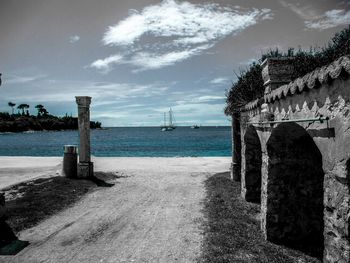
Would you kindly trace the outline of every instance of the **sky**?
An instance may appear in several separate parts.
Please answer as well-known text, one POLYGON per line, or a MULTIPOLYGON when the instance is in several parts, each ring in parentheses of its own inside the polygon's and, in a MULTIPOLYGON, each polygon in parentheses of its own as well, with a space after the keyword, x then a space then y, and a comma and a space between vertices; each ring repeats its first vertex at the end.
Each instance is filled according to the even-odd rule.
POLYGON ((223 114, 226 92, 236 80, 236 73, 247 68, 250 63, 259 59, 262 53, 275 48, 286 50, 290 47, 309 49, 310 45, 324 47, 334 34, 350 24, 350 1, 324 0, 219 0, 209 1, 191 0, 185 1, 171 0, 0 0, 0 71, 2 75, 2 85, 0 89, 0 111, 11 111, 8 102, 29 104, 31 113, 35 114, 35 105, 42 104, 52 115, 78 115, 74 96, 92 96, 91 119, 102 122, 103 126, 160 126, 163 121, 163 113, 172 107, 177 125, 230 125, 229 118, 223 114))

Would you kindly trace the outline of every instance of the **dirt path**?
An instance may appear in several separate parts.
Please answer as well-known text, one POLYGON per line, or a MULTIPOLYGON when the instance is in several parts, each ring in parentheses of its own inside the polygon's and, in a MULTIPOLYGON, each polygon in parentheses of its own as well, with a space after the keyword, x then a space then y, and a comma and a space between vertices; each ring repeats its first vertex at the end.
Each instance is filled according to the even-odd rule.
POLYGON ((0 257, 0 262, 94 262, 194 262, 201 252, 202 237, 200 228, 203 218, 201 202, 205 196, 203 181, 210 175, 219 172, 228 171, 230 158, 96 158, 95 163, 96 170, 108 172, 117 171, 127 177, 119 179, 113 188, 102 188, 86 196, 74 206, 44 221, 34 228, 23 231, 20 235, 20 239, 30 241, 30 245, 17 255, 13 257, 0 257))

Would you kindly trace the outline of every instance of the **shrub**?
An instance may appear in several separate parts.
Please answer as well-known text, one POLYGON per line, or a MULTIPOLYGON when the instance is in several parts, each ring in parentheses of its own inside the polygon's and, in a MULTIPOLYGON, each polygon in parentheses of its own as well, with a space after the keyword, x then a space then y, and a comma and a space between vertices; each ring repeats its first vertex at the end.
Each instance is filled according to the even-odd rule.
POLYGON ((287 52, 282 52, 277 49, 268 51, 267 53, 263 54, 259 60, 250 65, 248 69, 239 73, 237 82, 233 84, 229 91, 226 94, 226 100, 225 115, 231 115, 235 112, 239 112, 240 108, 249 102, 254 100, 263 96, 264 91, 263 82, 261 74, 261 62, 270 57, 293 57, 294 72, 291 80, 301 77, 317 68, 331 63, 335 60, 345 55, 350 55, 350 25, 334 35, 328 45, 322 48, 316 47, 311 47, 309 51, 305 51, 300 48, 295 52, 294 48, 289 48, 287 52))

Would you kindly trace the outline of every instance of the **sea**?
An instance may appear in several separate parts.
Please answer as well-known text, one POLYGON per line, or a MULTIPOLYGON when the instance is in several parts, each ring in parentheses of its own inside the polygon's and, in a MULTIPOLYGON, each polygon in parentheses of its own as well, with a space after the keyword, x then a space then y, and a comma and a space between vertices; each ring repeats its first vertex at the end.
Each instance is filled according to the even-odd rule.
MULTIPOLYGON (((198 129, 192 129, 189 127, 177 127, 175 130, 162 132, 159 127, 119 127, 91 130, 91 153, 93 156, 106 157, 196 157, 227 156, 231 155, 231 128, 222 126, 214 127, 213 126, 207 127, 203 126, 198 129)), ((78 130, 72 131, 46 131, 15 133, 0 133, 0 156, 63 156, 63 145, 79 145, 79 139, 78 130)))

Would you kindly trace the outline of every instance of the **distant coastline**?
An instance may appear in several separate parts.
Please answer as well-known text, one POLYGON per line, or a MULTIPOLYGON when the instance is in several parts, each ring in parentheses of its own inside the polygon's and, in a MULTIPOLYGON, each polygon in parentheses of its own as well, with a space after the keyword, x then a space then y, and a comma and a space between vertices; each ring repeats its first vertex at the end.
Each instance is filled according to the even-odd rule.
MULTIPOLYGON (((61 117, 47 114, 43 116, 23 115, 19 114, 15 114, 11 115, 8 113, 1 112, 0 115, 0 132, 14 132, 37 131, 50 131, 73 130, 78 129, 78 117, 67 116, 61 117)), ((92 129, 101 128, 101 122, 90 121, 90 126, 92 129)))

